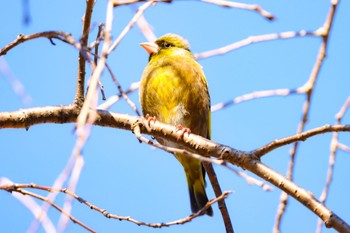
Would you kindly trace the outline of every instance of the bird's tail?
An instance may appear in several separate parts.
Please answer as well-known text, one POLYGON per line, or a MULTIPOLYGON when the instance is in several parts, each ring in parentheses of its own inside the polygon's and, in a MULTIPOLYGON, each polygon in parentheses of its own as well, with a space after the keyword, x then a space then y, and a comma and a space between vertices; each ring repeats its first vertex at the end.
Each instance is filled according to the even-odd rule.
MULTIPOLYGON (((195 159, 188 156, 176 154, 176 156, 183 166, 186 174, 187 184, 188 184, 190 200, 192 213, 196 213, 205 206, 208 201, 208 198, 205 189, 204 169, 201 162, 195 159)), ((213 213, 211 205, 204 213, 212 217, 213 213)))

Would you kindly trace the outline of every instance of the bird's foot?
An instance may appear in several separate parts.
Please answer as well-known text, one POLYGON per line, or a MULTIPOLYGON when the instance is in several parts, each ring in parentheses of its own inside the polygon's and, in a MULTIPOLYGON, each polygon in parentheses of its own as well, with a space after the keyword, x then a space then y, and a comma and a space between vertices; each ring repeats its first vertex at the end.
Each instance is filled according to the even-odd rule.
POLYGON ((147 121, 149 127, 152 120, 155 124, 156 120, 156 118, 154 115, 153 117, 148 114, 147 113, 145 117, 144 117, 147 121))
POLYGON ((188 128, 186 128, 181 125, 179 125, 176 127, 178 131, 181 131, 181 133, 178 138, 178 140, 183 139, 184 134, 187 133, 188 133, 189 136, 191 132, 192 131, 188 128))

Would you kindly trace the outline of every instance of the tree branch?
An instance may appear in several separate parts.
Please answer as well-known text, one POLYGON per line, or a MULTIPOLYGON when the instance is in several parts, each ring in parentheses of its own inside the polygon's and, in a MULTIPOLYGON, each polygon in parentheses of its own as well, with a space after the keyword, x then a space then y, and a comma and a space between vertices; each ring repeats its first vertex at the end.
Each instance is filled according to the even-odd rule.
MULTIPOLYGON (((262 148, 247 152, 235 149, 209 140, 194 134, 187 135, 183 135, 183 141, 177 141, 181 134, 175 127, 157 122, 149 122, 145 119, 139 117, 99 110, 95 111, 91 110, 96 114, 96 120, 94 124, 129 130, 137 124, 140 124, 141 133, 145 133, 157 137, 161 137, 179 144, 195 152, 204 156, 212 156, 221 159, 250 171, 286 192, 304 205, 316 214, 325 222, 327 226, 346 232, 350 232, 350 227, 340 218, 324 206, 307 192, 280 174, 274 171, 263 164, 258 160, 261 156, 272 150, 292 142, 305 140, 310 137, 321 133, 339 131, 350 131, 350 125, 344 125, 324 126, 306 132, 273 142, 262 148)), ((0 118, 0 128, 8 127, 27 128, 33 124, 46 123, 63 123, 62 118, 67 121, 74 122, 77 116, 77 111, 75 111, 69 106, 64 106, 60 107, 45 107, 47 115, 39 108, 35 108, 27 111, 22 110, 10 113, 1 113, 0 118), (68 118, 67 113, 71 114, 68 118)))
POLYGON ((252 4, 247 4, 236 2, 229 1, 225 0, 200 0, 203 2, 214 4, 224 7, 228 7, 242 9, 246 10, 255 11, 265 18, 272 21, 272 20, 276 19, 274 18, 276 17, 269 12, 263 9, 258 5, 252 4))
POLYGON ((74 100, 74 104, 75 104, 80 107, 82 106, 84 100, 85 84, 85 66, 86 62, 85 57, 83 51, 88 48, 87 47, 89 36, 91 20, 93 8, 95 1, 96 0, 87 0, 86 3, 86 7, 85 14, 83 19, 82 36, 80 40, 82 51, 81 50, 78 56, 78 72, 77 76, 76 93, 74 100))
POLYGON ((74 38, 68 33, 61 31, 44 31, 46 32, 41 32, 28 35, 19 34, 15 40, 8 44, 3 48, 0 51, 0 56, 5 55, 6 55, 8 51, 9 51, 20 44, 27 41, 39 38, 46 38, 50 40, 51 44, 55 45, 55 44, 52 39, 57 39, 69 44, 74 45, 72 46, 78 47, 76 42, 74 38))

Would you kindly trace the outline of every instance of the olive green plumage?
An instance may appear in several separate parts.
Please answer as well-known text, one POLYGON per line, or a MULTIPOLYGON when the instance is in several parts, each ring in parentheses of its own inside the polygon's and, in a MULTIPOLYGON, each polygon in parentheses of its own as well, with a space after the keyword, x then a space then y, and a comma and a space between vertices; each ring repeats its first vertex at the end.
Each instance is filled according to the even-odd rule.
MULTIPOLYGON (((195 134, 210 138, 210 98, 207 83, 201 67, 195 60, 189 48, 188 42, 178 35, 170 34, 166 34, 158 39, 153 43, 142 43, 141 45, 150 55, 148 64, 143 73, 140 86, 140 99, 143 115, 148 115, 163 123, 188 128, 195 134)), ((205 190, 204 170, 201 162, 188 156, 176 153, 175 155, 184 168, 188 184, 191 204, 191 209, 194 213, 201 209, 207 203, 208 199, 205 190)), ((178 146, 174 143, 158 138, 157 139, 160 143, 164 145, 173 147, 178 146)), ((214 214, 211 207, 207 209, 206 214, 211 216, 214 214)))

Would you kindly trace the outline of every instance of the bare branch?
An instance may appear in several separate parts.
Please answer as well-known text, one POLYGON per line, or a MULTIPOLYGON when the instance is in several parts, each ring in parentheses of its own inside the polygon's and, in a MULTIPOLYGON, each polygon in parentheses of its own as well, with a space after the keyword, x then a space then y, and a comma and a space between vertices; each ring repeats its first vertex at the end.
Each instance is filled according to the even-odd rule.
MULTIPOLYGON (((104 103, 100 104, 97 108, 100 110, 106 110, 108 109, 119 100, 122 96, 121 94, 117 95, 114 95, 109 97, 104 103)), ((127 95, 133 92, 139 88, 139 82, 135 82, 130 85, 129 89, 124 92, 125 94, 126 95, 127 95)))
POLYGON ((60 212, 68 217, 72 222, 77 224, 79 225, 88 231, 91 232, 95 233, 97 231, 95 231, 82 222, 77 219, 70 214, 66 212, 60 207, 54 203, 48 198, 46 198, 38 194, 24 190, 21 188, 15 186, 17 185, 14 184, 12 185, 0 185, 0 189, 2 189, 12 193, 13 192, 17 192, 23 195, 27 195, 33 197, 42 201, 53 207, 60 212))
POLYGON ((138 8, 138 9, 134 16, 128 24, 123 30, 118 37, 111 46, 108 51, 108 54, 112 52, 119 44, 121 41, 125 36, 138 20, 142 15, 145 10, 157 2, 158 1, 148 1, 138 8))
POLYGON ((142 222, 132 218, 129 216, 121 216, 113 214, 108 213, 106 210, 97 208, 94 206, 90 206, 90 208, 98 211, 102 213, 105 217, 110 218, 116 219, 122 221, 122 220, 131 222, 136 224, 140 226, 146 226, 156 228, 168 227, 174 225, 184 224, 189 222, 198 217, 203 216, 203 213, 213 204, 226 198, 231 193, 230 191, 226 191, 220 196, 214 199, 212 199, 200 210, 196 213, 190 215, 182 219, 177 220, 175 221, 163 223, 152 223, 142 222))
POLYGON ((90 209, 98 211, 106 217, 114 219, 128 221, 136 224, 140 226, 146 226, 155 228, 168 227, 174 225, 184 224, 191 221, 195 218, 202 216, 206 209, 215 203, 221 201, 226 198, 233 192, 229 191, 226 191, 216 198, 212 199, 200 210, 196 213, 190 215, 182 219, 166 223, 148 223, 144 222, 134 219, 129 216, 121 216, 114 214, 109 214, 106 210, 96 206, 87 201, 73 192, 65 188, 55 188, 33 184, 12 184, 0 184, 0 190, 5 190, 9 192, 16 192, 20 193, 24 195, 29 195, 49 203, 51 205, 62 213, 67 215, 74 223, 77 223, 82 226, 89 231, 94 232, 93 230, 89 228, 67 213, 55 204, 51 202, 47 199, 41 196, 34 193, 22 190, 26 188, 42 190, 50 192, 59 192, 64 193, 89 207, 90 209))
MULTIPOLYGON (((211 163, 208 163, 204 162, 203 165, 207 173, 212 186, 215 194, 218 199, 222 194, 222 190, 221 188, 214 169, 211 163)), ((224 199, 218 201, 219 210, 220 210, 223 221, 225 226, 226 232, 227 233, 234 233, 234 231, 229 213, 224 199)))
MULTIPOLYGON (((177 141, 181 135, 180 131, 176 130, 176 127, 163 124, 159 122, 150 122, 150 127, 148 121, 139 117, 99 110, 94 113, 96 113, 96 120, 94 124, 103 126, 116 127, 129 130, 137 124, 140 124, 141 133, 145 133, 157 137, 161 137, 179 144, 203 156, 213 156, 220 159, 248 170, 278 187, 299 201, 325 221, 327 226, 342 230, 347 229, 350 233, 350 227, 346 223, 315 199, 306 191, 295 184, 291 181, 259 162, 259 157, 268 152, 283 145, 283 143, 289 143, 300 140, 304 140, 312 136, 322 133, 334 131, 350 131, 350 126, 344 126, 338 125, 321 127, 285 139, 281 139, 269 144, 266 146, 251 152, 246 152, 234 149, 225 145, 219 144, 194 134, 187 135, 183 135, 183 140, 177 141)), ((20 111, 9 113, 2 113, 0 116, 0 128, 4 127, 5 123, 14 127, 25 126, 32 125, 30 123, 35 115, 40 118, 41 123, 53 122, 60 120, 61 112, 63 107, 51 107, 50 112, 51 118, 43 116, 42 109, 33 109, 30 111, 20 111), (21 122, 17 121, 21 118, 21 122)), ((67 118, 74 122, 75 118, 67 118)), ((38 123, 38 119, 34 120, 38 123)))
POLYGON ((208 51, 199 54, 195 54, 196 59, 202 59, 214 56, 221 55, 225 54, 234 50, 256 43, 268 41, 280 39, 290 39, 299 37, 312 36, 317 37, 322 35, 317 31, 313 32, 302 30, 300 31, 290 31, 278 33, 274 33, 254 36, 250 36, 247 38, 242 40, 223 47, 208 51))
MULTIPOLYGON (((41 213, 41 209, 39 205, 36 202, 33 197, 27 195, 23 195, 17 192, 11 192, 12 196, 22 203, 34 216, 35 218, 39 218, 41 214, 42 222, 42 226, 46 233, 47 232, 55 232, 56 230, 54 225, 46 213, 41 213)), ((0 177, 0 189, 4 190, 9 191, 6 187, 14 184, 12 181, 4 177, 0 177)))
POLYGON ((120 94, 118 95, 122 96, 135 113, 139 116, 141 116, 141 115, 137 108, 135 103, 132 101, 130 99, 127 95, 126 92, 123 91, 123 89, 117 79, 115 75, 112 71, 109 65, 106 62, 106 67, 111 76, 111 77, 113 81, 117 87, 120 94))
MULTIPOLYGON (((140 2, 146 2, 151 0, 115 0, 113 1, 114 7, 116 7, 124 5, 128 5, 140 2)), ((170 3, 173 1, 171 0, 152 0, 155 2, 161 2, 170 3)))
POLYGON ((70 44, 76 47, 79 47, 74 38, 68 33, 60 31, 47 31, 45 32, 41 32, 28 35, 19 34, 15 40, 7 45, 3 48, 0 51, 0 56, 5 55, 9 51, 20 44, 27 41, 39 38, 46 38, 50 40, 51 44, 55 45, 52 39, 57 39, 69 44, 70 44))
POLYGON ((214 112, 228 107, 234 105, 247 101, 253 100, 254 99, 270 97, 277 96, 286 96, 294 94, 303 94, 305 93, 303 89, 299 88, 295 89, 280 89, 270 90, 258 91, 242 95, 235 98, 233 100, 221 103, 211 106, 211 111, 214 112))
MULTIPOLYGON (((338 132, 334 132, 330 144, 330 150, 329 163, 325 185, 321 195, 319 199, 323 204, 326 203, 330 187, 333 177, 334 167, 336 159, 336 154, 339 147, 338 136, 339 138, 338 132)), ((348 98, 343 105, 340 110, 336 115, 336 125, 340 125, 343 117, 348 109, 350 104, 350 97, 348 97, 348 98)), ((318 233, 320 233, 322 228, 322 221, 318 220, 316 231, 318 233)))
POLYGON ((78 59, 78 69, 76 89, 76 94, 74 100, 74 104, 75 104, 80 107, 82 104, 84 100, 85 82, 85 59, 84 52, 87 47, 89 36, 91 20, 93 8, 95 1, 96 0, 87 0, 86 3, 86 7, 85 14, 83 18, 82 36, 80 40, 82 50, 79 54, 78 59))
POLYGON ((242 9, 246 10, 255 11, 265 18, 269 20, 274 20, 275 18, 276 17, 269 12, 261 8, 259 5, 247 4, 236 2, 229 1, 225 0, 202 0, 200 1, 205 2, 215 4, 220 6, 227 7, 242 9))
POLYGON ((326 125, 321 127, 315 128, 311 130, 296 134, 296 135, 281 139, 274 140, 274 141, 262 147, 255 150, 254 152, 259 158, 275 149, 288 144, 295 142, 304 141, 309 138, 316 135, 325 133, 329 132, 350 131, 350 125, 326 125))
MULTIPOLYGON (((338 1, 331 0, 331 4, 329 12, 324 23, 323 27, 315 31, 314 34, 321 36, 323 40, 320 46, 318 54, 314 65, 308 80, 303 86, 307 94, 306 99, 304 103, 302 117, 300 122, 298 126, 297 133, 299 134, 304 131, 305 126, 307 122, 310 110, 310 106, 314 88, 322 65, 326 54, 328 43, 328 37, 331 30, 334 15, 338 1)), ((275 233, 279 232, 282 217, 285 212, 287 201, 288 196, 282 193, 280 199, 280 204, 277 211, 276 220, 273 231, 275 233)), ((287 170, 287 179, 293 180, 294 167, 295 163, 295 158, 299 144, 297 141, 293 146, 290 152, 290 159, 287 170)))

